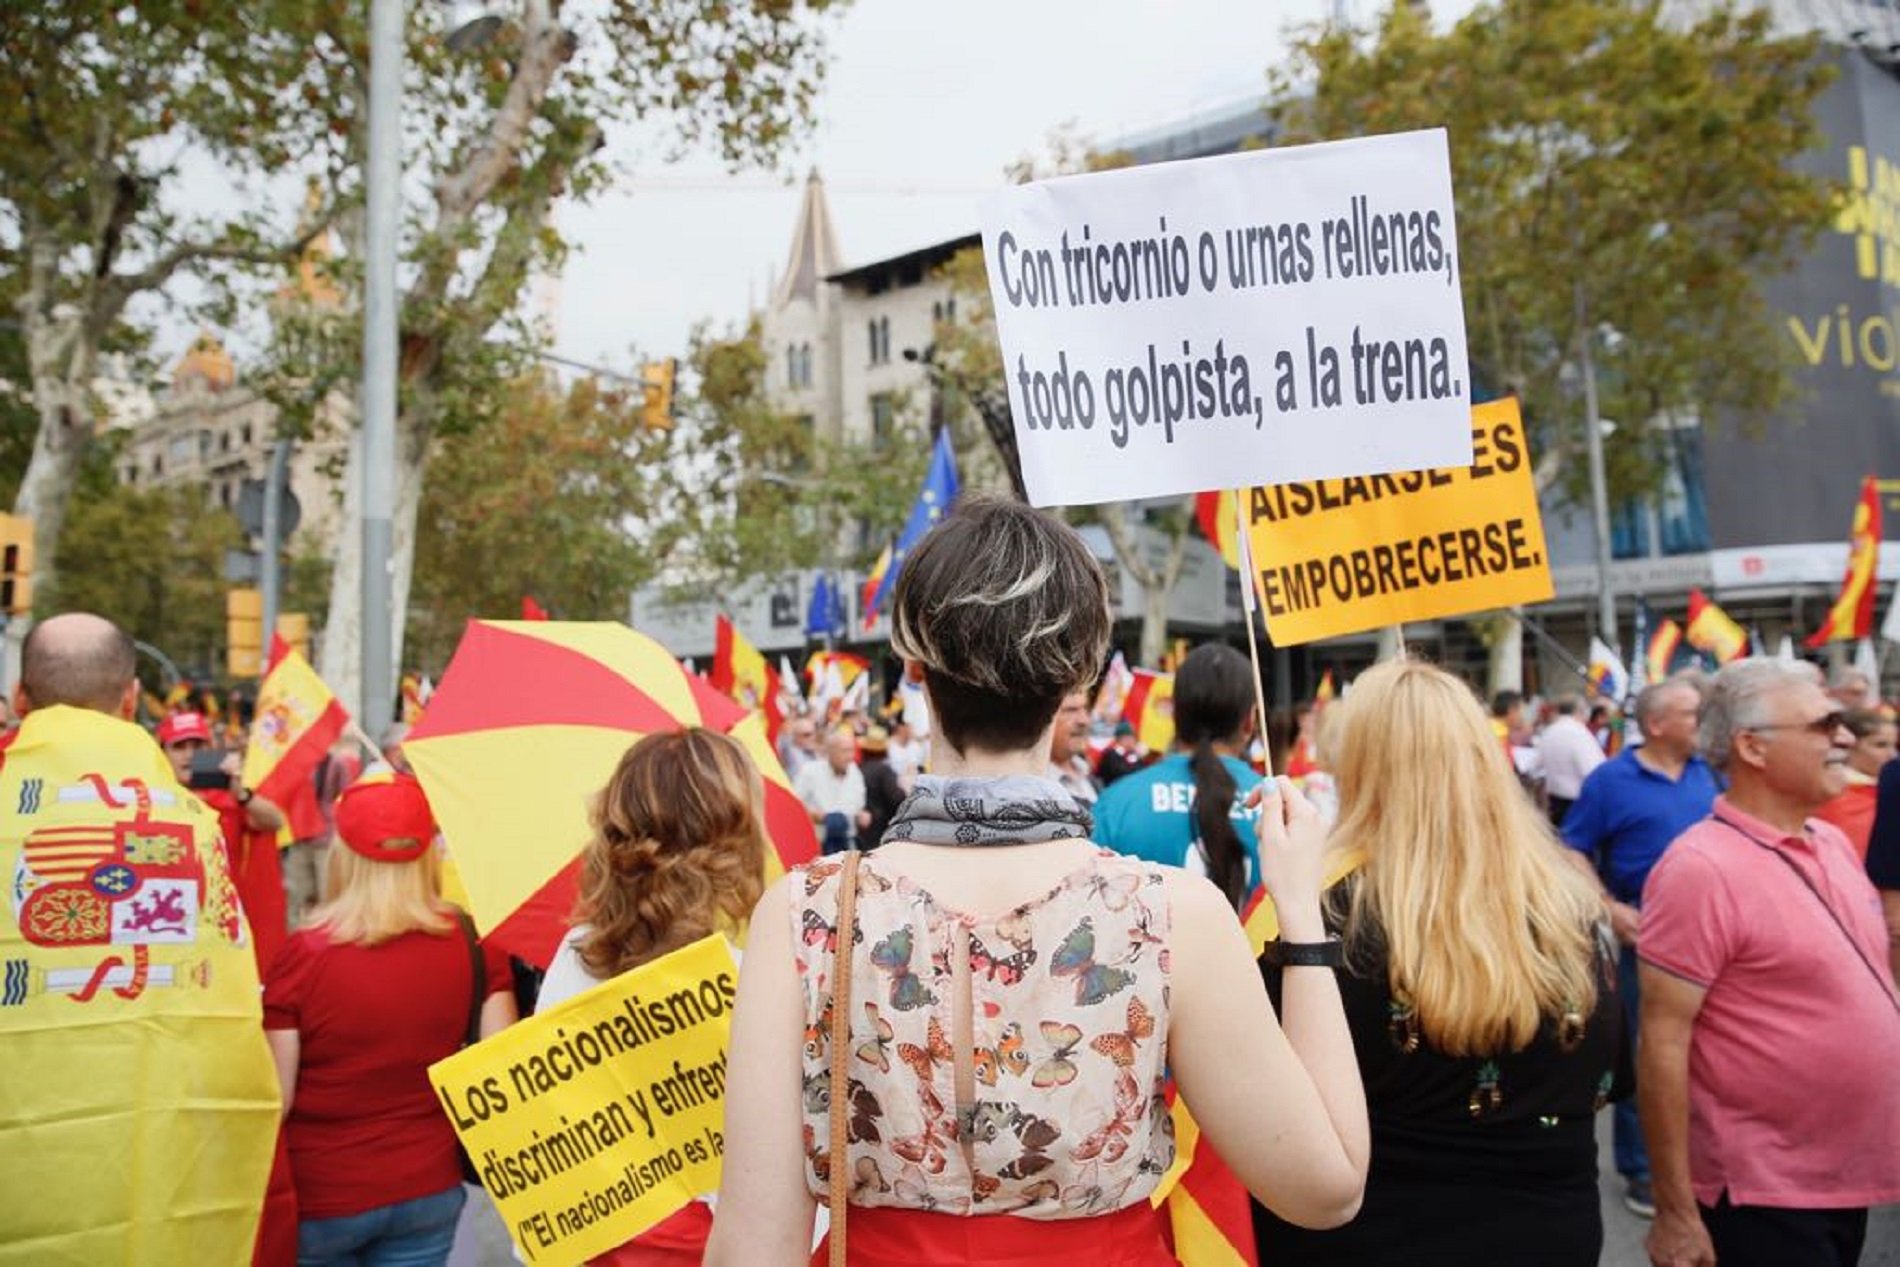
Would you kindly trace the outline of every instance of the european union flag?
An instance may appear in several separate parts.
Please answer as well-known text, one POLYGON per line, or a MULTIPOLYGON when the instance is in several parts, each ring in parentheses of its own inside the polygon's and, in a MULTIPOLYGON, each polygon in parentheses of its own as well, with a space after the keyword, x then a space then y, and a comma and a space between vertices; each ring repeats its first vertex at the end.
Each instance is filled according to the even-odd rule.
POLYGON ((836 636, 842 632, 847 622, 842 596, 828 572, 820 572, 817 577, 809 604, 805 631, 808 637, 823 639, 836 636))
POLYGON ((925 534, 950 508, 959 492, 959 482, 950 441, 949 427, 945 426, 938 431, 930 464, 918 498, 892 550, 889 564, 870 599, 865 604, 864 620, 867 626, 872 624, 893 590, 907 557, 925 534))

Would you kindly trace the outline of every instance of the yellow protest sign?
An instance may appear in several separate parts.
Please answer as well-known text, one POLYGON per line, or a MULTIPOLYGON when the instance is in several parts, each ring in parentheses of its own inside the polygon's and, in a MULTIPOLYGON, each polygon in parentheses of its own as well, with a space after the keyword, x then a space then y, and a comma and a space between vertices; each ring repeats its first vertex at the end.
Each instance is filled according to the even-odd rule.
POLYGON ((523 1257, 532 1264, 576 1264, 621 1244, 718 1186, 723 1145, 726 1051, 737 969, 725 939, 712 935, 594 988, 430 1067, 429 1075, 442 1103, 523 1257))
POLYGON ((1540 601, 1553 594, 1529 451, 1517 402, 1508 398, 1472 408, 1473 460, 1471 466, 1256 487, 1247 496, 1256 589, 1273 643, 1283 646, 1395 624, 1540 601))

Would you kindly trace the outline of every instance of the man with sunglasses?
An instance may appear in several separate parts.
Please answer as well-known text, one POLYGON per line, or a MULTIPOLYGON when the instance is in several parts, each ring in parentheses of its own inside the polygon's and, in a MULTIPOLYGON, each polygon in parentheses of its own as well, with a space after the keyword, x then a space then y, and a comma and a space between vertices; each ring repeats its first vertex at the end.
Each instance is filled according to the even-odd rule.
MULTIPOLYGON (((1595 767, 1586 777, 1561 825, 1562 841, 1574 851, 1578 864, 1595 875, 1605 890, 1611 923, 1621 947, 1618 988, 1629 1034, 1637 1034, 1640 995, 1634 947, 1644 886, 1651 869, 1674 838, 1707 815, 1718 791, 1715 775, 1697 753, 1696 719, 1701 696, 1693 681, 1674 676, 1643 689, 1632 710, 1644 742, 1595 767)), ((1634 1102, 1624 1099, 1613 1108, 1613 1145, 1616 1168, 1626 1181, 1625 1205, 1645 1218, 1654 1212, 1649 1161, 1634 1102)))
POLYGON ((1851 738, 1838 707, 1802 669, 1754 658, 1728 665, 1715 677, 1699 722, 1703 751, 1729 782, 1709 817, 1678 837, 1652 871, 1645 888, 1639 939, 1643 999, 1638 1081, 1642 1119, 1653 1162, 1657 1211, 1647 1248, 1658 1267, 1810 1267, 1845 1267, 1858 1261, 1871 1205, 1900 1202, 1900 997, 1895 994, 1879 900, 1844 834, 1813 813, 1841 790, 1851 738))

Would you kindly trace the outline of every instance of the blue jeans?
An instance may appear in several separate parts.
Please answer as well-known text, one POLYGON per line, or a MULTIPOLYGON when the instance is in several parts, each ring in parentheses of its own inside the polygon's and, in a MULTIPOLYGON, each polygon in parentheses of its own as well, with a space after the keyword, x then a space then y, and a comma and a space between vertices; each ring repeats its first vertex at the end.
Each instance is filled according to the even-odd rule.
POLYGON ((452 1249, 458 1218, 467 1194, 460 1184, 440 1193, 378 1207, 356 1215, 300 1221, 298 1233, 297 1267, 442 1267, 452 1249))
MULTIPOLYGON (((1640 1124, 1636 1097, 1632 1096, 1613 1105, 1613 1151, 1617 1171, 1627 1179, 1647 1182, 1652 1172, 1640 1124)), ((1640 999, 1637 955, 1634 946, 1622 946, 1619 953, 1618 982, 1625 1022, 1634 1054, 1637 1043, 1640 999)))

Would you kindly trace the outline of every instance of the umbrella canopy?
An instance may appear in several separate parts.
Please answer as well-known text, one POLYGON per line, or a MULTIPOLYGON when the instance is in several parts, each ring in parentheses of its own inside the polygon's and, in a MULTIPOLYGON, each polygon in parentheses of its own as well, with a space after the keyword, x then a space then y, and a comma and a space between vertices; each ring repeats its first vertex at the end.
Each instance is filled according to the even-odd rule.
POLYGON ((762 721, 682 666, 658 642, 616 622, 471 622, 423 716, 405 740, 404 751, 423 784, 470 898, 471 914, 485 935, 508 952, 545 968, 568 925, 575 899, 578 854, 590 837, 589 811, 625 750, 642 735, 696 724, 730 734, 747 748, 764 777, 766 830, 776 851, 767 858, 767 881, 818 852, 812 825, 766 737, 762 721))

